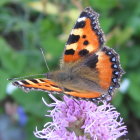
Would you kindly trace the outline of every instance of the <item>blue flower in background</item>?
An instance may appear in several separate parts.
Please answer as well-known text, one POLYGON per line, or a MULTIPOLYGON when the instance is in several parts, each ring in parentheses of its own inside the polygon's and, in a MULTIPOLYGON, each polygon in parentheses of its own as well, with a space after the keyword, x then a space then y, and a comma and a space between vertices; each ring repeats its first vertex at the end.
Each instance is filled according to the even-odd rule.
POLYGON ((27 115, 26 115, 24 110, 23 107, 19 106, 17 109, 18 119, 20 120, 18 120, 20 125, 23 126, 26 124, 28 119, 27 120, 27 115))

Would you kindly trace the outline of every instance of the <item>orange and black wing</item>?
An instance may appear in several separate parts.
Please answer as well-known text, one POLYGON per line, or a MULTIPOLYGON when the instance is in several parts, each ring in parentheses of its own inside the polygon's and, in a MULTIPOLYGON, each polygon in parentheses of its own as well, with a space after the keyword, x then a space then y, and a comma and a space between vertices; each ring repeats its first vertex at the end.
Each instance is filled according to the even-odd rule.
POLYGON ((55 83, 47 79, 43 78, 38 78, 36 79, 27 79, 16 81, 12 83, 13 85, 18 87, 22 89, 26 92, 28 92, 32 90, 43 91, 47 92, 51 94, 53 93, 60 94, 58 93, 63 93, 67 95, 69 95, 80 98, 96 98, 100 96, 100 93, 97 93, 97 92, 93 94, 94 93, 82 93, 82 94, 79 92, 71 90, 64 88, 63 89, 63 90, 55 83))
POLYGON ((120 64, 120 61, 119 56, 115 51, 114 49, 106 47, 103 47, 102 49, 95 54, 91 55, 85 63, 86 66, 91 68, 91 70, 93 69, 97 71, 98 75, 97 80, 98 78, 98 83, 97 83, 100 87, 102 89, 108 92, 105 93, 111 95, 113 95, 112 94, 116 88, 117 88, 121 85, 119 85, 120 81, 121 78, 124 73, 124 72, 120 64))
POLYGON ((55 83, 45 78, 39 78, 37 79, 27 79, 16 81, 12 83, 13 85, 23 89, 26 93, 27 92, 31 90, 38 90, 47 92, 52 93, 61 93, 62 91, 62 89, 55 83))
POLYGON ((64 88, 64 92, 65 94, 80 98, 85 98, 89 99, 94 100, 95 98, 102 99, 110 100, 115 89, 119 87, 119 85, 120 79, 123 73, 124 73, 123 70, 120 65, 119 56, 113 49, 107 47, 103 47, 101 50, 96 53, 91 55, 85 60, 84 64, 85 66, 90 68, 92 72, 93 71, 97 71, 96 80, 92 80, 92 77, 94 77, 95 77, 94 72, 93 75, 89 75, 91 76, 91 78, 88 78, 88 80, 91 80, 97 84, 92 86, 96 86, 95 90, 87 92, 79 92, 66 89, 66 91, 64 88), (98 85, 98 90, 97 88, 98 85))
POLYGON ((73 62, 74 62, 80 59, 80 58, 85 56, 89 54, 97 52, 102 46, 104 43, 104 39, 102 30, 100 28, 98 21, 99 14, 94 11, 91 8, 87 7, 89 8, 84 8, 86 9, 82 12, 77 20, 75 25, 71 32, 67 42, 66 45, 64 52, 63 59, 64 63, 73 62))

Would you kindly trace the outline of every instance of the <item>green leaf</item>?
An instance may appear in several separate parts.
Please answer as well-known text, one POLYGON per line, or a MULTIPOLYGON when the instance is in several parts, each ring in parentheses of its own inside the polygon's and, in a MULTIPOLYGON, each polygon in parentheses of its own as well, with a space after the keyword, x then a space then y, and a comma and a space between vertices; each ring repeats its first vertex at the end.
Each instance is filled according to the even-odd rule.
POLYGON ((122 65, 125 71, 125 67, 127 67, 129 62, 130 62, 128 53, 123 53, 126 52, 126 48, 121 48, 118 52, 119 55, 120 53, 120 62, 122 65))
POLYGON ((103 31, 106 35, 108 31, 109 33, 109 31, 113 24, 114 20, 113 18, 109 17, 105 17, 105 15, 103 18, 101 13, 99 20, 101 24, 102 29, 103 27, 103 31), (107 20, 105 19, 107 18, 107 20))
POLYGON ((129 107, 133 113, 133 115, 137 117, 139 120, 140 118, 140 110, 139 112, 140 108, 140 102, 132 101, 133 100, 129 101, 129 107))
POLYGON ((0 0, 0 7, 4 6, 6 4, 12 0, 0 0))
POLYGON ((42 45, 44 49, 45 48, 47 51, 46 58, 48 62, 51 62, 51 63, 49 63, 51 67, 51 64, 52 63, 53 66, 54 64, 56 68, 56 63, 58 67, 59 63, 59 59, 61 58, 63 51, 64 47, 64 43, 63 43, 59 40, 58 39, 53 37, 53 35, 52 37, 51 35, 47 37, 47 39, 42 41, 42 45))
POLYGON ((123 103, 117 107, 118 112, 120 112, 121 116, 125 119, 129 118, 128 117, 129 111, 128 106, 125 106, 127 105, 123 103))
POLYGON ((118 3, 118 1, 116 0, 111 1, 113 0, 89 0, 90 3, 93 7, 104 10, 109 10, 107 9, 114 8, 118 3))
POLYGON ((0 78, 1 76, 0 81, 0 100, 4 98, 6 95, 6 89, 8 82, 8 80, 7 80, 9 77, 8 73, 4 70, 1 69, 0 72, 0 78))
POLYGON ((49 93, 38 92, 36 91, 29 92, 28 94, 22 91, 20 90, 22 89, 18 89, 18 90, 14 92, 13 96, 17 102, 23 106, 24 107, 26 112, 29 112, 37 116, 40 116, 41 117, 45 115, 48 109, 51 109, 45 105, 42 100, 43 95, 44 97, 44 99, 47 101, 45 102, 50 102, 50 98, 47 96, 46 95, 49 93), (46 99, 45 96, 47 97, 46 99))
POLYGON ((18 53, 13 50, 12 49, 4 40, 3 38, 0 38, 0 60, 3 68, 7 70, 8 72, 12 74, 15 73, 21 72, 24 67, 25 67, 26 61, 26 57, 21 54, 20 52, 18 53))
POLYGON ((131 46, 133 47, 128 48, 127 55, 130 57, 128 58, 129 60, 128 66, 131 68, 138 67, 140 63, 140 54, 139 56, 140 48, 138 44, 138 46, 136 45, 131 46), (131 61, 130 62, 130 60, 131 60, 131 61))
POLYGON ((129 76, 130 82, 129 91, 129 95, 134 101, 139 102, 140 102, 140 77, 139 72, 134 72, 136 73, 130 73, 129 76))
POLYGON ((126 27, 126 28, 122 30, 120 27, 118 27, 114 28, 114 30, 110 33, 111 35, 110 40, 108 42, 109 46, 113 46, 114 45, 119 46, 123 46, 123 45, 127 40, 128 42, 128 39, 132 36, 133 32, 133 29, 129 27, 126 27))
POLYGON ((118 107, 122 104, 123 100, 123 96, 125 96, 121 93, 116 93, 114 97, 113 98, 112 102, 114 105, 114 106, 118 107))

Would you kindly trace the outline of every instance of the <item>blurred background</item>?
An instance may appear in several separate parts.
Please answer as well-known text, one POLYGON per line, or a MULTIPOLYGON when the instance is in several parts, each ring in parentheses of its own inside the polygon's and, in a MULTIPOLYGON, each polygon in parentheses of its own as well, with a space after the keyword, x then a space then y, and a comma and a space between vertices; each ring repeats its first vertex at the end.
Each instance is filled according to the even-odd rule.
POLYGON ((22 91, 11 86, 7 78, 26 76, 37 74, 45 73, 48 71, 39 48, 40 46, 44 49, 45 56, 50 69, 53 70, 59 67, 59 59, 61 56, 67 39, 72 28, 82 9, 90 5, 96 12, 100 13, 100 18, 99 20, 106 37, 106 44, 116 50, 120 54, 121 64, 126 73, 123 77, 121 82, 121 86, 113 98, 113 103, 122 116, 125 120, 129 132, 127 138, 134 140, 140 140, 140 65, 140 0, 88 0, 84 1, 80 0, 0 0, 0 140, 37 140, 33 133, 37 125, 39 131, 47 121, 51 119, 44 117, 48 108, 43 103, 41 98, 43 97, 49 103, 51 100, 46 93, 34 91, 27 94, 22 91))

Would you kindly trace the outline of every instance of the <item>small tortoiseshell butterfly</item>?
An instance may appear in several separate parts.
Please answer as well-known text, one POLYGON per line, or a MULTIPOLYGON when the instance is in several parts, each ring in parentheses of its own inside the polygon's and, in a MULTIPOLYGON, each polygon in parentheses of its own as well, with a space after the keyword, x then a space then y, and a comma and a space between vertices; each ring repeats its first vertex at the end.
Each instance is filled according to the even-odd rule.
POLYGON ((112 49, 105 46, 104 43, 105 43, 103 33, 99 25, 98 20, 99 14, 92 10, 91 8, 87 7, 80 15, 67 41, 63 56, 61 60, 60 69, 56 71, 47 73, 45 74, 45 78, 30 79, 26 79, 12 82, 14 83, 12 84, 21 88, 26 91, 35 90, 42 90, 49 93, 62 93, 76 97, 86 99, 98 99, 110 97, 115 89, 119 87, 119 82, 122 75, 123 71, 120 65, 119 58, 118 54, 112 49))

